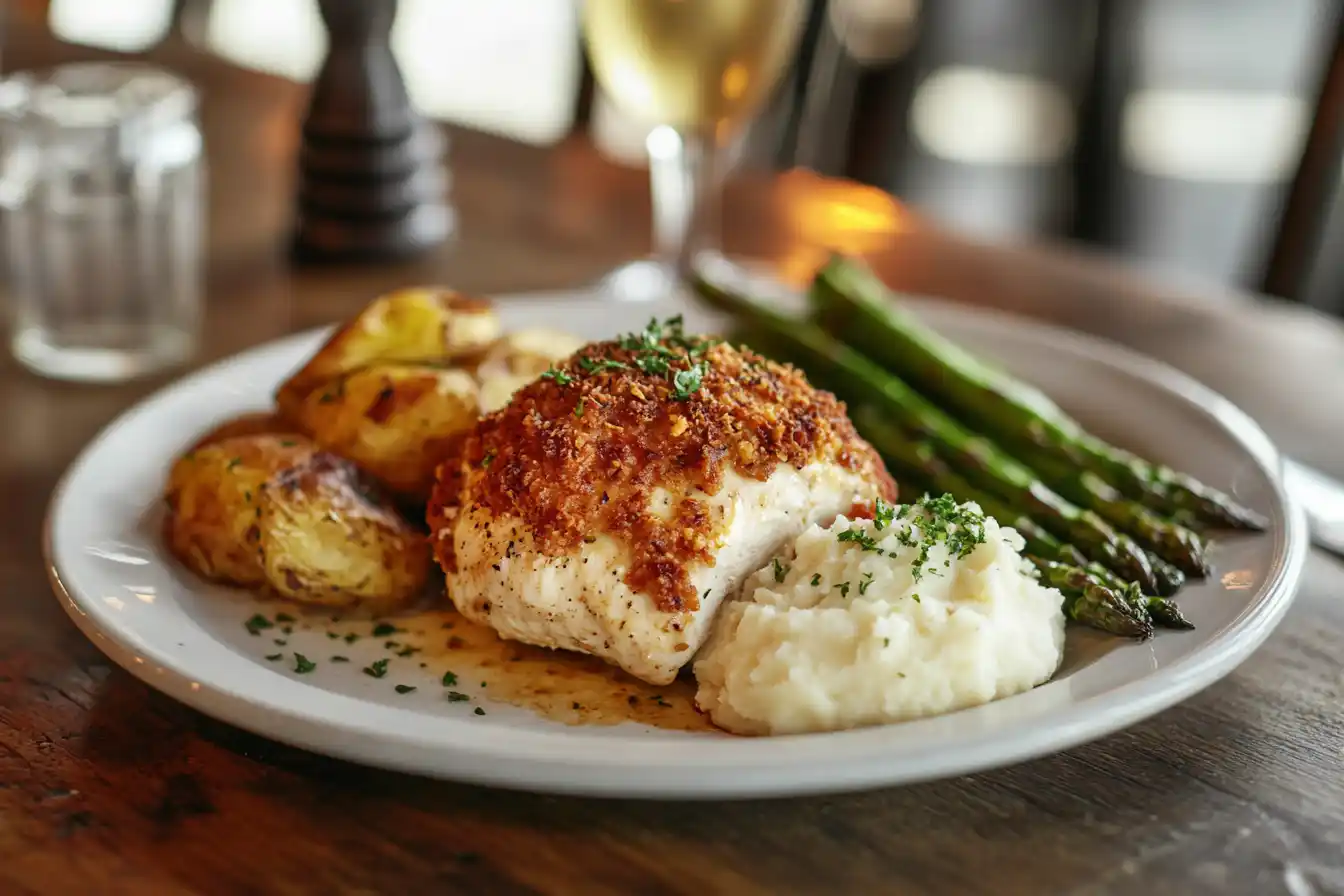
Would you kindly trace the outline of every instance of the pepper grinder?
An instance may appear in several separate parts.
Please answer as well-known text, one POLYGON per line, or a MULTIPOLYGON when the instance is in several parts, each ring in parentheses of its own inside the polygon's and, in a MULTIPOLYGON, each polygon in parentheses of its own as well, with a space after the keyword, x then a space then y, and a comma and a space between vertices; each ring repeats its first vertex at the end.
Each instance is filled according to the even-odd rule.
POLYGON ((371 261, 418 254, 444 242, 453 230, 454 218, 447 200, 448 176, 444 163, 446 142, 439 129, 422 118, 412 106, 389 43, 398 0, 319 0, 319 10, 329 37, 329 50, 315 81, 302 127, 294 247, 295 254, 302 259, 371 261))

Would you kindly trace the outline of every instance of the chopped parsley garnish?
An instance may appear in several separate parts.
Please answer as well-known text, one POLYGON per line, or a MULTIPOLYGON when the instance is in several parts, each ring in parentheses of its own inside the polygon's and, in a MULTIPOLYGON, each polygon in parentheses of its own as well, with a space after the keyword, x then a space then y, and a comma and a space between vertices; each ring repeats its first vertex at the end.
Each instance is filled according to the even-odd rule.
POLYGON ((790 568, 781 563, 782 562, 777 558, 772 559, 774 579, 777 583, 783 583, 790 568))
POLYGON ((295 652, 295 667, 294 671, 299 674, 306 674, 316 668, 316 664, 301 654, 295 652))
POLYGON ((858 544, 864 552, 882 552, 874 538, 860 528, 854 527, 837 534, 837 540, 841 542, 853 542, 858 544))
POLYGON ((344 641, 348 644, 352 644, 361 637, 357 634, 353 632, 347 633, 344 637, 344 641))
POLYGON ((701 388, 703 376, 708 372, 708 365, 704 362, 698 362, 686 370, 677 372, 673 378, 674 390, 671 395, 671 399, 680 401, 687 400, 701 388))
MULTIPOLYGON (((694 360, 715 344, 714 340, 685 336, 682 316, 675 316, 661 323, 655 318, 640 332, 623 335, 616 340, 618 347, 633 354, 630 364, 643 373, 652 376, 670 376, 672 389, 670 397, 674 400, 687 400, 701 388, 703 378, 708 371, 707 363, 694 360), (680 370, 673 365, 684 360, 688 369, 680 370)), ((589 365, 597 369, 601 362, 590 361, 589 365)))
POLYGON ((444 673, 442 680, 443 687, 451 687, 456 685, 458 681, 456 674, 451 671, 448 671, 444 673))
POLYGON ((399 684, 394 687, 395 692, 399 694, 407 694, 416 690, 416 687, 402 684, 399 684))
POLYGON ((480 707, 476 707, 474 710, 474 714, 478 716, 484 716, 486 713, 484 709, 480 707))
POLYGON ((282 638, 277 638, 272 641, 279 646, 283 646, 287 645, 288 641, 282 638))
POLYGON ((373 662, 370 666, 366 667, 362 670, 365 674, 375 678, 382 678, 387 674, 388 659, 381 659, 373 662))
POLYGON ((294 617, 288 614, 282 612, 276 614, 275 619, 276 622, 285 623, 292 623, 296 621, 294 617))
POLYGON ((371 633, 375 637, 383 637, 397 632, 398 630, 393 624, 384 622, 376 625, 371 633))
POLYGON ((552 379, 561 387, 566 386, 574 381, 573 377, 561 369, 551 368, 544 372, 540 375, 542 379, 552 379))
POLYGON ((274 662, 279 660, 283 657, 283 653, 278 653, 265 656, 265 659, 269 661, 274 662))
POLYGON ((486 452, 480 463, 481 467, 485 468, 490 466, 496 456, 496 452, 492 449, 486 452))
POLYGON ((635 358, 633 364, 642 372, 649 375, 665 375, 669 369, 668 357, 661 354, 650 354, 635 358))
POLYGON ((241 464, 242 460, 241 457, 233 457, 228 463, 226 469, 228 470, 232 470, 236 467, 241 464))
POLYGON ((817 573, 812 577, 811 581, 811 585, 814 587, 819 586, 821 579, 821 574, 817 573))
MULTIPOLYGON (((909 519, 909 524, 895 535, 898 542, 905 547, 918 547, 918 555, 911 564, 911 579, 917 584, 928 572, 939 573, 928 568, 931 547, 941 542, 946 546, 949 557, 943 563, 944 567, 950 566, 950 557, 964 558, 985 542, 985 518, 983 514, 967 506, 961 505, 948 493, 936 497, 926 494, 913 505, 891 505, 879 500, 875 504, 873 524, 879 531, 896 520, 909 519)), ((858 525, 836 535, 839 541, 856 543, 864 550, 883 554, 876 539, 858 525)), ((865 593, 861 584, 860 594, 865 593)))
POLYGON ((621 336, 617 340, 620 348, 633 352, 666 350, 661 344, 664 339, 682 338, 682 316, 676 316, 661 324, 656 318, 651 318, 649 323, 642 331, 621 336))
POLYGON ((244 624, 250 635, 258 636, 262 630, 273 628, 275 623, 258 613, 249 618, 244 624))
POLYGON ((966 558, 978 546, 985 543, 985 518, 983 514, 958 503, 949 493, 936 497, 924 495, 917 504, 924 514, 913 518, 911 528, 918 528, 921 534, 920 553, 912 567, 912 578, 918 583, 924 573, 930 546, 939 542, 945 543, 949 554, 958 558, 966 558))
POLYGON ((574 415, 577 418, 582 418, 584 411, 586 401, 586 397, 581 396, 575 406, 574 415))
POLYGON ((609 358, 593 359, 585 356, 579 359, 578 363, 583 372, 590 374, 595 374, 600 373, 606 370, 613 370, 628 369, 625 363, 609 358))
POLYGON ((873 574, 870 572, 864 574, 863 578, 858 587, 858 591, 861 596, 866 594, 867 589, 871 586, 873 579, 873 574))
POLYGON ((334 655, 330 657, 330 662, 344 663, 349 662, 349 658, 345 656, 341 655, 334 655))
POLYGON ((463 702, 468 702, 471 698, 464 693, 457 691, 449 691, 447 694, 448 701, 452 703, 463 702))
POLYGON ((850 583, 847 581, 838 584, 832 587, 840 590, 842 598, 847 597, 850 589, 850 583))
POLYGON ((919 593, 912 593, 911 597, 915 602, 920 603, 922 602, 919 593))

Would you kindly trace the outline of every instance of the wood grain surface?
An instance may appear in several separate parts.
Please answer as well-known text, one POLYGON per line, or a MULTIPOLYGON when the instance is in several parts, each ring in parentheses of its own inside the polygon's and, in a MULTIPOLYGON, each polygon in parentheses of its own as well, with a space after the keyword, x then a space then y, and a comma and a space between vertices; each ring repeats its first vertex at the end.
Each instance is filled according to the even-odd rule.
MULTIPOLYGON (((0 359, 0 491, 7 509, 0 517, 0 894, 673 893, 1344 894, 1344 565, 1313 555, 1306 585, 1286 620, 1261 651, 1229 677, 1178 708, 1098 743, 1006 770, 913 787, 834 798, 682 805, 537 797, 419 780, 320 758, 244 734, 173 703, 110 664, 66 619, 48 589, 38 544, 46 501, 61 471, 99 428, 168 378, 109 388, 76 387, 39 380, 0 359)), ((301 327, 335 320, 389 286, 433 280, 484 293, 579 284, 648 248, 649 207, 643 174, 607 165, 578 137, 544 152, 469 133, 453 134, 454 198, 461 219, 458 239, 433 256, 396 266, 291 268, 284 258, 300 87, 235 69, 174 44, 152 56, 202 85, 212 190, 209 333, 200 364, 301 327)), ((1287 451, 1344 476, 1344 331, 1322 317, 1211 290, 1174 290, 1073 250, 979 247, 922 225, 884 198, 857 187, 791 174, 779 179, 740 176, 728 195, 727 246, 798 276, 816 257, 818 240, 866 252, 896 286, 1020 312, 1117 339, 1186 369, 1247 408, 1287 451)), ((7 70, 92 54, 20 33, 9 41, 7 70)))

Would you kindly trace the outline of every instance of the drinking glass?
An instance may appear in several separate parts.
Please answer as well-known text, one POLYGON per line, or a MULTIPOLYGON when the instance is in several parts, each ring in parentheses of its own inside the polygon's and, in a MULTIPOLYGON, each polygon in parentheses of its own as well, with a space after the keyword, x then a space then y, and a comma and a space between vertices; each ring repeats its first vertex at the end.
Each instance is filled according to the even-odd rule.
POLYGON ((582 23, 587 50, 596 79, 616 107, 633 118, 656 125, 647 138, 653 204, 655 259, 627 264, 604 279, 605 292, 619 300, 655 299, 668 294, 707 256, 715 257, 725 152, 772 91, 793 54, 806 18, 807 0, 583 0, 582 23))
POLYGON ((4 236, 12 299, 11 346, 17 359, 35 372, 55 378, 90 381, 117 381, 147 374, 188 359, 196 346, 201 312, 202 173, 200 132, 196 120, 196 93, 190 85, 165 71, 131 63, 86 63, 16 76, 0 84, 0 204, 5 209, 4 236))

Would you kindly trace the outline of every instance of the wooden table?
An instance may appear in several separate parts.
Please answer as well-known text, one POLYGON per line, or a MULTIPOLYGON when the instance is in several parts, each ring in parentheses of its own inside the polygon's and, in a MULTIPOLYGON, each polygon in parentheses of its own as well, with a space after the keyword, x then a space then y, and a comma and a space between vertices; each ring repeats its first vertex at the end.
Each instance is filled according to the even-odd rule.
MULTIPOLYGON (((55 480, 89 437, 159 382, 112 388, 75 387, 38 380, 0 359, 0 496, 0 866, 0 893, 83 894, 122 893, 966 893, 1307 894, 1344 892, 1344 671, 1344 565, 1313 555, 1307 583, 1279 632, 1241 669, 1186 704, 1098 743, 1008 770, 862 795, 775 802, 673 805, 548 798, 437 783, 362 768, 295 751, 224 726, 161 697, 105 660, 69 623, 50 594, 38 549, 44 509, 55 480)), ((458 135, 453 155, 461 236, 432 257, 394 267, 292 270, 281 256, 300 89, 171 47, 156 55, 202 83, 212 176, 210 327, 201 363, 299 328, 339 318, 388 286, 437 280, 484 293, 579 284, 647 248, 648 208, 643 175, 606 165, 579 139, 543 152, 476 135, 458 135)), ((1322 317, 1214 291, 1173 291, 1076 252, 979 247, 933 230, 866 190, 796 176, 735 185, 729 198, 728 249, 769 259, 795 275, 815 258, 814 238, 866 251, 893 284, 1044 318, 1118 340, 1186 369, 1242 405, 1290 452, 1343 476, 1344 329, 1322 317)), ((22 68, 72 54, 42 40, 13 41, 7 65, 22 68)))

